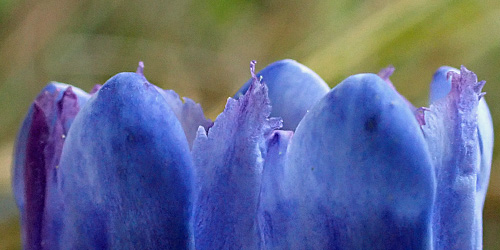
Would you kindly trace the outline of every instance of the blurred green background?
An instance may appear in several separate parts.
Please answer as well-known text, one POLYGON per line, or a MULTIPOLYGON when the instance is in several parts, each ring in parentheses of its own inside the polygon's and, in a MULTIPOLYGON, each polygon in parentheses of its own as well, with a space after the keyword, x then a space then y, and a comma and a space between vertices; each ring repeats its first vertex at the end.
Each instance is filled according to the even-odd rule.
MULTIPOLYGON (((397 69, 392 79, 397 89, 417 106, 427 106, 428 85, 435 70, 442 65, 458 67, 463 64, 487 82, 485 89, 497 130, 500 123, 500 1, 447 0, 350 1, 236 0, 205 1, 197 0, 157 1, 29 0, 0 0, 0 249, 18 249, 20 244, 17 214, 10 187, 10 168, 13 141, 25 112, 42 87, 51 80, 69 83, 88 91, 95 83, 103 83, 114 74, 123 71, 134 71, 139 60, 146 62, 145 74, 151 82, 165 88, 174 89, 182 96, 187 96, 201 103, 208 116, 213 119, 222 111, 226 101, 250 76, 248 68, 250 60, 258 60, 258 70, 277 59, 293 58, 313 69, 333 87, 344 78, 354 73, 375 72, 391 63, 397 69)), ((500 249, 500 161, 497 150, 493 158, 492 175, 484 213, 484 233, 485 249, 500 249)))

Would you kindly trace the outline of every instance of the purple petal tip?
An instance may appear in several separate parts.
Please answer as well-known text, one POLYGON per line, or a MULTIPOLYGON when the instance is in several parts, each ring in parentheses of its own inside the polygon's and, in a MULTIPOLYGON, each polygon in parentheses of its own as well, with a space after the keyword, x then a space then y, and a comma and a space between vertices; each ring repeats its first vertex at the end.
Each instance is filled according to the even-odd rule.
POLYGON ((390 75, 391 77, 395 70, 394 66, 390 65, 385 68, 381 70, 377 73, 378 76, 386 82, 389 86, 395 90, 395 88, 390 79, 390 75))
POLYGON ((420 107, 415 110, 415 116, 420 126, 422 126, 426 125, 425 118, 425 112, 430 110, 429 108, 425 107, 420 107))
POLYGON ((250 70, 251 76, 254 81, 259 81, 259 80, 255 73, 255 69, 257 61, 256 60, 252 60, 250 63, 250 70))
POLYGON ((90 94, 92 95, 96 93, 102 86, 101 84, 97 84, 91 89, 90 94))
POLYGON ((463 103, 468 103, 472 101, 472 97, 476 96, 479 101, 482 95, 482 89, 485 85, 485 81, 477 81, 477 75, 473 72, 469 70, 464 66, 462 65, 460 69, 460 74, 452 71, 448 72, 447 76, 452 78, 452 83, 450 94, 455 95, 462 96, 458 100, 463 103))
POLYGON ((478 82, 476 86, 475 87, 475 91, 477 92, 481 92, 481 91, 483 88, 486 82, 487 81, 481 80, 483 81, 478 82))
POLYGON ((390 65, 385 68, 379 71, 377 75, 383 79, 387 81, 392 74, 393 74, 395 70, 394 66, 390 65))
POLYGON ((139 61, 138 66, 136 72, 138 74, 142 76, 144 76, 144 65, 143 61, 139 61))

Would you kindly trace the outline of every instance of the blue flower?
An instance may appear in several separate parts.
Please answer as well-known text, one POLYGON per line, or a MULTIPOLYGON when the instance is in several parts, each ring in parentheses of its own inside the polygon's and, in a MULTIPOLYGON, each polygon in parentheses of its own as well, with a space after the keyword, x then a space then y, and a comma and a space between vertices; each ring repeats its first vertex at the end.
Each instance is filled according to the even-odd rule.
POLYGON ((292 60, 284 60, 271 64, 255 75, 255 62, 251 63, 251 78, 227 103, 223 113, 213 122, 205 118, 200 105, 185 97, 183 102, 175 92, 158 88, 144 78, 142 62, 136 73, 119 73, 101 86, 97 86, 88 94, 77 88, 58 83, 50 83, 36 99, 23 122, 15 147, 13 188, 21 216, 22 239, 26 249, 482 249, 482 211, 489 178, 493 145, 493 128, 489 110, 481 92, 484 82, 478 82, 475 74, 464 68, 441 67, 436 73, 431 84, 430 107, 416 108, 396 91, 389 78, 395 69, 390 67, 377 74, 360 74, 349 77, 331 90, 321 78, 308 68, 292 60))

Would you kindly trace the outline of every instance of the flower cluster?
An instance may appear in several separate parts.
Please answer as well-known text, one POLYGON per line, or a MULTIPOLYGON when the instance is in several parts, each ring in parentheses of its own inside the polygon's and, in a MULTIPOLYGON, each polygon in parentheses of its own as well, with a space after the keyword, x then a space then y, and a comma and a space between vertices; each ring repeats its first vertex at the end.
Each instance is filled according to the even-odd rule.
POLYGON ((226 105, 225 109, 214 122, 206 119, 200 105, 185 97, 183 102, 173 90, 164 90, 148 82, 143 73, 144 65, 140 63, 136 73, 118 73, 101 86, 97 85, 89 94, 75 87, 60 83, 50 83, 37 97, 24 120, 16 142, 13 172, 13 188, 21 216, 22 240, 25 249, 435 249, 482 249, 482 212, 489 178, 493 146, 493 127, 489 111, 481 90, 485 81, 478 82, 475 74, 463 67, 459 70, 448 67, 441 67, 432 78, 429 108, 416 108, 396 91, 389 78, 395 68, 389 67, 376 74, 361 74, 350 76, 332 89, 314 72, 293 60, 284 60, 273 63, 255 74, 255 62, 251 62, 251 78, 226 105))

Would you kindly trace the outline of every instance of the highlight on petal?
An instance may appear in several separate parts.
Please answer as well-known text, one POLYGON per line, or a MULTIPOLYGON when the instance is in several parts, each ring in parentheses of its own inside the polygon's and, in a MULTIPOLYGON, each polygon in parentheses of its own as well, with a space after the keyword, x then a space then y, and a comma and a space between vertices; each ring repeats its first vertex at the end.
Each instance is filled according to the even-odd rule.
MULTIPOLYGON (((268 86, 268 93, 272 108, 271 117, 281 117, 283 120, 283 129, 288 130, 294 130, 302 118, 313 105, 327 93, 330 89, 326 83, 314 72, 305 66, 293 60, 287 59, 275 62, 267 66, 256 75, 268 86)), ((251 85, 253 80, 251 78, 235 95, 236 100, 245 93, 251 85)))
POLYGON ((94 94, 75 119, 64 146, 58 176, 62 181, 60 185, 64 203, 64 218, 61 234, 60 245, 61 249, 187 249, 193 246, 192 226, 190 219, 192 213, 193 179, 193 168, 188 145, 180 123, 166 101, 152 84, 148 83, 145 78, 135 73, 121 73, 108 80, 98 92, 94 94))
POLYGON ((492 120, 489 109, 484 98, 481 98, 478 105, 478 134, 480 157, 481 157, 480 164, 480 168, 477 177, 476 192, 477 190, 476 199, 476 226, 479 228, 476 233, 476 247, 481 250, 482 246, 482 213, 484 206, 490 176, 492 159, 494 142, 494 132, 492 120))
POLYGON ((422 127, 433 161, 437 183, 437 190, 434 216, 433 219, 435 244, 434 249, 482 249, 482 209, 490 170, 493 130, 486 103, 480 105, 481 91, 485 81, 478 82, 475 74, 462 66, 459 74, 449 68, 442 68, 435 74, 431 90, 431 101, 434 100, 431 105, 428 114, 425 118, 427 125, 422 127), (440 96, 448 88, 446 84, 450 78, 451 82, 448 93, 444 97, 440 96), (447 77, 443 77, 446 73, 447 77))
MULTIPOLYGON (((281 127, 281 120, 270 118, 271 109, 267 87, 255 75, 252 79, 252 83, 246 93, 237 100, 229 98, 223 113, 219 115, 207 135, 201 127, 192 150, 193 159, 197 172, 197 199, 195 205, 194 222, 196 249, 259 249, 261 244, 259 225, 257 219, 264 161, 267 150, 266 145, 266 139, 274 129, 281 127)), ((252 62, 252 67, 256 62, 252 62)))
POLYGON ((491 169, 494 141, 494 129, 491 115, 487 104, 485 98, 481 98, 478 105, 478 134, 480 154, 481 156, 480 171, 478 177, 477 191, 481 194, 478 198, 481 204, 481 209, 484 205, 491 169))
POLYGON ((288 203, 296 208, 287 225, 287 236, 288 248, 307 249, 326 249, 334 247, 340 249, 429 249, 432 245, 431 215, 434 197, 435 182, 428 150, 418 124, 412 111, 398 93, 379 77, 373 74, 359 74, 346 79, 326 95, 304 118, 298 126, 287 153, 284 182, 290 194, 284 196, 288 203))
POLYGON ((62 203, 58 187, 57 170, 62 149, 65 139, 74 118, 80 110, 80 106, 85 104, 90 95, 81 90, 62 83, 50 83, 40 93, 31 107, 23 123, 16 141, 13 168, 13 185, 14 195, 21 214, 21 233, 25 249, 50 249, 54 248, 60 231, 62 203))

